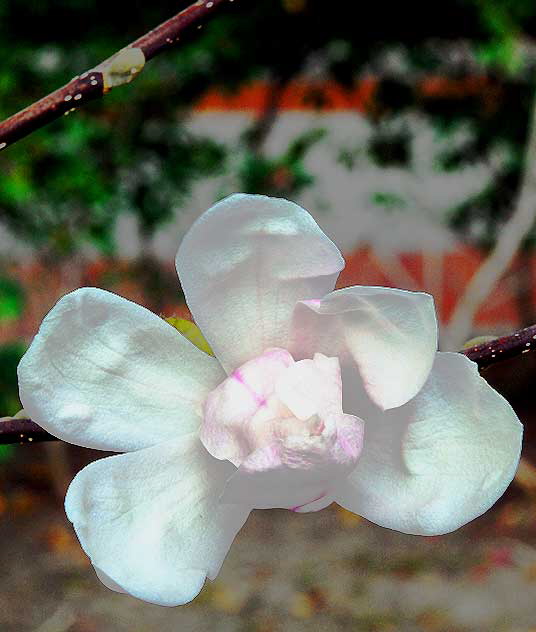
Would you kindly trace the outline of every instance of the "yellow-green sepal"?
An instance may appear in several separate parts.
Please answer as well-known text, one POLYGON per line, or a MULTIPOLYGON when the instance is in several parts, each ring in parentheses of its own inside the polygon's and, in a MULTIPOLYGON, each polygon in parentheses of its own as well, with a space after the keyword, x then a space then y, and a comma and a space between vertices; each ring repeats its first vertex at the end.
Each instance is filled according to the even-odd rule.
POLYGON ((175 317, 170 317, 163 319, 183 335, 198 348, 209 355, 214 356, 214 353, 197 325, 189 320, 175 317))
POLYGON ((480 335, 469 340, 463 345, 463 349, 466 350, 484 343, 488 343, 497 339, 497 336, 489 335, 480 335))

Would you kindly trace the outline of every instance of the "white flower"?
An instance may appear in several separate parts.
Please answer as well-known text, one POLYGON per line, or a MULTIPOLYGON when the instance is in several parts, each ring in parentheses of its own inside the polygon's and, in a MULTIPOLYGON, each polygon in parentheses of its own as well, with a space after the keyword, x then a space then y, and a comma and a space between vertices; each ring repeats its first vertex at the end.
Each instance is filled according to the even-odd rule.
POLYGON ((187 603, 199 593, 206 578, 215 579, 230 545, 252 508, 282 507, 298 511, 315 511, 334 501, 380 525, 411 534, 442 534, 453 530, 485 512, 501 496, 516 473, 523 429, 510 405, 479 376, 476 365, 460 354, 437 353, 437 327, 432 296, 376 286, 332 290, 345 261, 306 211, 288 201, 258 196, 235 195, 215 205, 194 224, 178 251, 176 264, 189 307, 216 356, 205 354, 158 316, 109 292, 85 287, 63 297, 47 316, 19 367, 20 396, 27 413, 48 431, 73 444, 126 453, 98 460, 81 471, 69 486, 65 509, 100 579, 111 588, 153 603, 172 605, 187 603))

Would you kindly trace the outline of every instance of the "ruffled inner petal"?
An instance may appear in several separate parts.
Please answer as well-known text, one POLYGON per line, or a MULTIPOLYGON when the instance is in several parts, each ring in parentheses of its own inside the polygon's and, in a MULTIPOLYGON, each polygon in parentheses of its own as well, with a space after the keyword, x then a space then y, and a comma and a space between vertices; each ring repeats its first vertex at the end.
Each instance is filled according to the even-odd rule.
POLYGON ((207 397, 204 407, 204 419, 200 432, 201 440, 210 454, 219 459, 227 459, 237 466, 255 449, 255 445, 267 434, 271 433, 272 423, 280 413, 278 405, 271 397, 277 379, 294 361, 291 355, 283 349, 269 349, 263 355, 248 362, 235 371, 207 397))
POLYGON ((344 414, 341 419, 330 419, 322 433, 311 435, 293 433, 275 440, 268 445, 260 448, 249 456, 228 480, 222 496, 224 502, 249 503, 256 508, 286 508, 295 511, 316 511, 321 508, 319 501, 326 499, 325 507, 332 502, 333 492, 344 478, 355 468, 363 443, 363 423, 360 419, 344 414))

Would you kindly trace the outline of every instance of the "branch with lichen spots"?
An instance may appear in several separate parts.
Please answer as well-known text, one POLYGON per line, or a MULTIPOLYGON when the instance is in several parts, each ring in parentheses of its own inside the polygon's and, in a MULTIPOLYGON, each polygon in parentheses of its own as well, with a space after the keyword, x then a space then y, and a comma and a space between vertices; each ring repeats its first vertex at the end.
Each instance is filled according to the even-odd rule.
MULTIPOLYGON (((526 354, 536 349, 536 324, 512 334, 484 342, 466 349, 461 352, 477 364, 484 377, 486 377, 486 369, 494 366, 499 368, 502 362, 516 358, 520 359, 526 354)), ((23 444, 59 440, 30 419, 21 416, 22 411, 15 417, 10 417, 0 420, 0 444, 23 444)))
POLYGON ((46 431, 37 424, 31 420, 23 417, 10 417, 0 420, 0 445, 18 444, 22 445, 27 443, 53 441, 57 441, 58 439, 46 431))
POLYGON ((480 370, 481 370, 505 360, 521 356, 536 349, 536 324, 509 335, 487 341, 470 347, 462 351, 465 355, 478 364, 480 370))
POLYGON ((5 149, 17 141, 64 115, 67 115, 86 103, 101 97, 115 87, 130 83, 144 68, 145 63, 157 55, 177 45, 181 38, 195 26, 200 28, 203 22, 218 12, 216 11, 234 0, 199 0, 93 68, 74 78, 66 85, 0 123, 0 151, 5 149))

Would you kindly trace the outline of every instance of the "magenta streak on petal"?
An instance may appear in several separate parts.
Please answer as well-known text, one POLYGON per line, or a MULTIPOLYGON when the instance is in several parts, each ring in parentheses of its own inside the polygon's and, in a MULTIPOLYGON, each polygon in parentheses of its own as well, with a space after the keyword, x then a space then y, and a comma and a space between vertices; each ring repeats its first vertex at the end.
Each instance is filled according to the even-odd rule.
POLYGON ((290 508, 290 511, 296 512, 296 511, 305 506, 312 503, 317 501, 325 497, 327 493, 328 492, 323 492, 320 496, 301 505, 290 508))
POLYGON ((249 384, 247 384, 244 378, 239 369, 236 369, 231 375, 232 379, 233 378, 246 388, 249 393, 254 399, 259 406, 266 406, 266 399, 262 396, 258 394, 253 390, 249 384))

